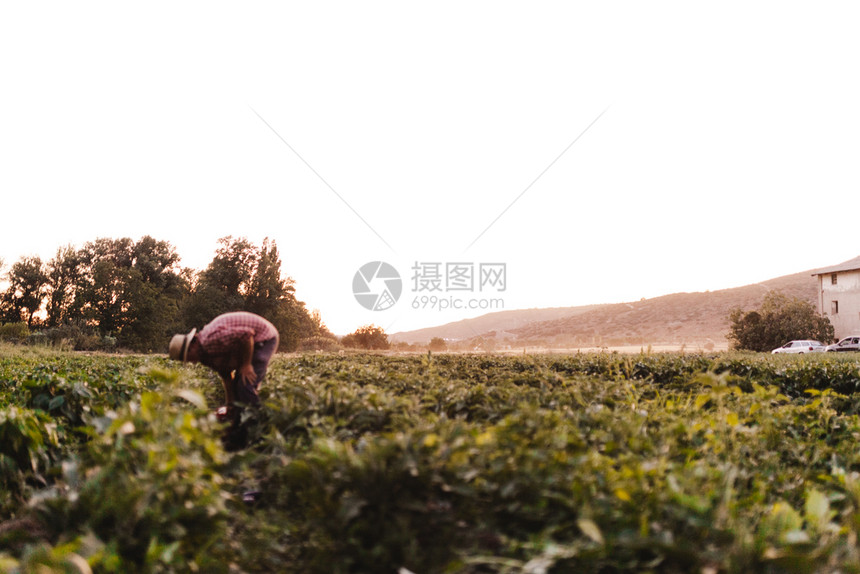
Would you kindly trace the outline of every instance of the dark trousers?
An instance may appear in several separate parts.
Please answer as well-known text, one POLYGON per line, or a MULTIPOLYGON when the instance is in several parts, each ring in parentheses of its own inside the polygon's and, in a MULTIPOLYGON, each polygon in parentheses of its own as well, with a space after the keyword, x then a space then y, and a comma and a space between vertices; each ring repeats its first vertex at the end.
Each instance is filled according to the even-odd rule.
POLYGON ((256 382, 253 384, 244 384, 238 381, 236 385, 236 400, 247 405, 259 405, 258 387, 264 380, 267 373, 269 362, 277 349, 279 344, 279 336, 265 341, 254 343, 254 351, 252 359, 252 365, 256 375, 256 382))
MULTIPOLYGON (((256 407, 260 401, 258 393, 258 388, 265 378, 270 360, 278 348, 279 338, 275 337, 269 340, 255 343, 252 363, 257 379, 254 384, 244 384, 234 378, 235 383, 236 401, 242 405, 256 407)), ((246 448, 248 440, 248 424, 251 420, 242 421, 242 408, 233 408, 231 415, 230 425, 226 430, 222 440, 226 450, 234 451, 246 448)))

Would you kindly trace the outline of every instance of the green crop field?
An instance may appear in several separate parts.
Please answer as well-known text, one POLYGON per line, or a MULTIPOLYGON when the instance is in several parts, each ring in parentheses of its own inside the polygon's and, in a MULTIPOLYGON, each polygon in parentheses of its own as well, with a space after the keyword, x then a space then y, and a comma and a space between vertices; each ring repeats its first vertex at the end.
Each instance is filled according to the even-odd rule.
POLYGON ((0 347, 0 570, 11 572, 234 572, 398 573, 719 572, 860 572, 860 363, 852 356, 609 354, 510 356, 488 355, 315 355, 277 356, 261 393, 265 403, 250 427, 252 447, 236 453, 224 452, 213 411, 221 401, 216 377, 204 368, 180 366, 157 356, 93 356, 22 347, 0 347), (254 505, 242 501, 249 489, 263 493, 254 505))

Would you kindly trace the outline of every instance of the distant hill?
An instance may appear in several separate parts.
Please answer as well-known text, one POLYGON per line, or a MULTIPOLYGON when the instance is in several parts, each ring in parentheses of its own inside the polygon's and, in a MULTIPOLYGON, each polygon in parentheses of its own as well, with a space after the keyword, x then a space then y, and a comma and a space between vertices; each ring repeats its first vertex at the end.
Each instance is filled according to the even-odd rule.
POLYGON ((403 332, 394 333, 388 336, 391 342, 424 343, 435 337, 439 337, 449 340, 464 340, 483 335, 489 332, 505 332, 538 322, 544 322, 572 317, 600 307, 600 305, 589 305, 585 306, 550 308, 539 308, 519 310, 509 310, 490 313, 478 317, 450 323, 444 325, 403 332))
POLYGON ((425 343, 435 336, 451 341, 461 341, 473 339, 493 339, 497 344, 570 346, 662 344, 689 344, 724 343, 728 328, 728 314, 732 308, 752 309, 759 306, 768 290, 779 290, 789 296, 801 298, 816 304, 817 280, 807 271, 777 278, 748 286, 714 291, 672 294, 633 302, 573 307, 503 311, 435 327, 389 335, 392 342, 425 343))

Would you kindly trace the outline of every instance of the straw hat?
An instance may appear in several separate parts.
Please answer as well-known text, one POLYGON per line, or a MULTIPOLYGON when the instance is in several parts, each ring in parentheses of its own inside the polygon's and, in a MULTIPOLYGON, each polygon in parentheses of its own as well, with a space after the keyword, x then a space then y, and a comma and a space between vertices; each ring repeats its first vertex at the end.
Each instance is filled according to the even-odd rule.
POLYGON ((184 363, 187 359, 188 348, 196 333, 196 328, 193 328, 187 335, 177 334, 172 337, 169 346, 169 358, 173 360, 182 360, 184 363))

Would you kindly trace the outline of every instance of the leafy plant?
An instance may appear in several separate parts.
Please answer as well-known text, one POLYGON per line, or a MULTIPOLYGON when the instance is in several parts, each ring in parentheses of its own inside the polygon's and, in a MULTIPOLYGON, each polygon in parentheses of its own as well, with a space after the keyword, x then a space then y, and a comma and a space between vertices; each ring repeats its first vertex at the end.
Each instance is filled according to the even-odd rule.
POLYGON ((275 357, 261 391, 262 405, 244 414, 252 448, 227 455, 220 446, 223 429, 209 411, 221 402, 217 381, 208 371, 189 366, 172 369, 162 357, 85 356, 42 349, 0 347, 0 424, 4 487, 0 492, 0 563, 3 569, 25 571, 43 568, 102 571, 391 572, 703 572, 857 571, 860 499, 858 366, 850 356, 789 357, 732 353, 709 355, 597 353, 555 356, 319 354, 275 357))

